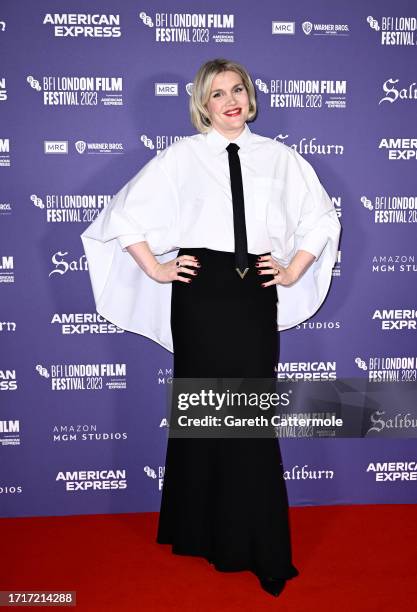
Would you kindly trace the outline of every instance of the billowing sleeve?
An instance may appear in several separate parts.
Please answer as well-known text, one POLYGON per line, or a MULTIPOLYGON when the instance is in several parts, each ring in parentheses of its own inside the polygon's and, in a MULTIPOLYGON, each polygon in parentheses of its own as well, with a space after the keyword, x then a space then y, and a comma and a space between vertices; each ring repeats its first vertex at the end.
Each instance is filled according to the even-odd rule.
POLYGON ((168 148, 152 159, 120 190, 81 235, 88 266, 97 312, 122 329, 143 335, 157 342, 172 352, 172 341, 170 320, 171 283, 159 283, 148 277, 125 249, 128 245, 145 240, 158 261, 162 263, 175 257, 177 252, 178 204, 179 200, 176 182, 174 152, 168 148))
POLYGON ((339 239, 341 228, 334 205, 319 180, 313 168, 299 153, 292 149, 288 149, 288 157, 279 182, 280 188, 271 204, 272 208, 271 213, 270 234, 272 245, 272 254, 282 265, 287 266, 298 250, 304 250, 314 255, 315 260, 303 275, 291 286, 277 285, 278 301, 278 329, 283 330, 296 326, 311 317, 319 309, 327 294, 331 283, 332 271, 337 259, 339 239))

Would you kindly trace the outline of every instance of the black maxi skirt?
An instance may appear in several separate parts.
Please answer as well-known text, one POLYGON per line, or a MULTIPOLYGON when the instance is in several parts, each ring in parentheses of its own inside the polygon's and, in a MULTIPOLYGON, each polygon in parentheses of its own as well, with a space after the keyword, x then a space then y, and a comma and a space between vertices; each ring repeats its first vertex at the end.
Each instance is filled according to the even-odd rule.
MULTIPOLYGON (((278 438, 188 438, 168 437, 163 488, 156 542, 163 544, 172 544, 172 553, 205 557, 219 571, 251 571, 259 577, 290 579, 298 575, 298 570, 292 565, 287 493, 283 473, 283 467, 278 438)), ((172 284, 171 323, 174 353, 173 378, 248 377, 273 378, 278 357, 277 308, 276 286, 262 287, 261 283, 271 279, 270 275, 258 275, 255 265, 258 255, 249 254, 249 270, 243 280, 236 273, 233 253, 201 248, 181 248, 178 255, 189 254, 197 257, 202 266, 190 284, 175 280, 172 284)))

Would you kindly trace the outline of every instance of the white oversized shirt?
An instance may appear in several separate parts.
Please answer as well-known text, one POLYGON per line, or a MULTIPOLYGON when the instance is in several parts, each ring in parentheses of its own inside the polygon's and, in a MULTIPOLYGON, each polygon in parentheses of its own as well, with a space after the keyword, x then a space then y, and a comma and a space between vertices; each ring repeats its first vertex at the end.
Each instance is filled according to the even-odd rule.
MULTIPOLYGON (((172 144, 148 162, 118 193, 81 235, 89 269, 97 311, 105 318, 123 329, 147 336, 173 353, 170 317, 172 283, 159 283, 148 277, 125 249, 128 245, 145 240, 158 261, 162 263, 177 257, 178 248, 197 247, 234 252, 233 212, 227 146, 230 141, 212 127, 208 133, 190 136, 172 144)), ((278 301, 277 325, 279 330, 290 328, 304 321, 315 313, 322 303, 328 291, 337 254, 340 226, 334 207, 311 165, 297 152, 283 143, 255 134, 245 123, 244 131, 233 141, 238 144, 242 172, 248 251, 255 254, 271 252, 273 257, 284 266, 288 265, 297 250, 306 250, 317 258, 303 276, 290 287, 277 285, 278 301)))

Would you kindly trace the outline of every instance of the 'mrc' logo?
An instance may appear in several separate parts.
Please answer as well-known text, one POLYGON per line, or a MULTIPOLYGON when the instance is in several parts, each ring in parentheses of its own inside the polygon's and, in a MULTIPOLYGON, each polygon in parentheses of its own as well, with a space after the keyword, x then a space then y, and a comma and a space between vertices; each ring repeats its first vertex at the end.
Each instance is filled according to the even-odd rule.
POLYGON ((272 24, 272 34, 295 34, 295 22, 289 22, 273 21, 272 24))
POLYGON ((155 83, 155 95, 158 96, 178 96, 178 83, 155 83))
POLYGON ((68 141, 44 141, 44 154, 68 154, 68 141))

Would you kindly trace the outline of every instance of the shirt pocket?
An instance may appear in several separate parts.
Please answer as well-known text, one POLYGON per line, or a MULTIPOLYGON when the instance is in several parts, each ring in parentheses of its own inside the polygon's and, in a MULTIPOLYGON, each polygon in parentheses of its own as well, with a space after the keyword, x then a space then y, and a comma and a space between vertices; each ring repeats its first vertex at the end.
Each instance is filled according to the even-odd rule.
POLYGON ((251 177, 249 181, 252 202, 254 207, 255 217, 266 222, 268 211, 273 203, 279 204, 283 187, 282 181, 278 179, 267 177, 251 177))

